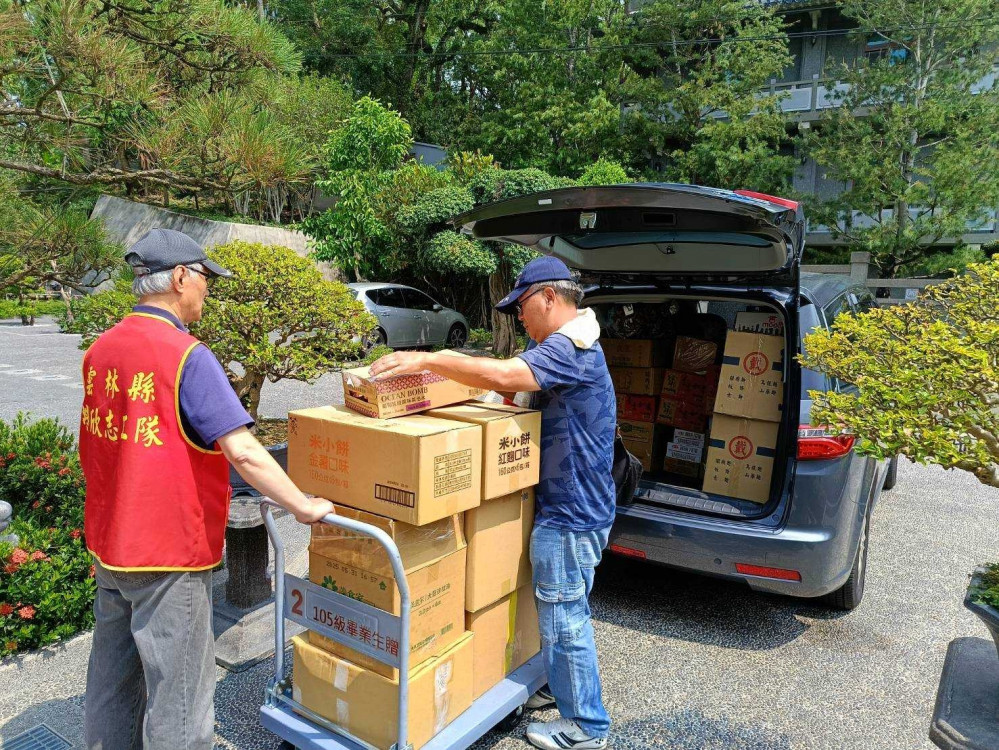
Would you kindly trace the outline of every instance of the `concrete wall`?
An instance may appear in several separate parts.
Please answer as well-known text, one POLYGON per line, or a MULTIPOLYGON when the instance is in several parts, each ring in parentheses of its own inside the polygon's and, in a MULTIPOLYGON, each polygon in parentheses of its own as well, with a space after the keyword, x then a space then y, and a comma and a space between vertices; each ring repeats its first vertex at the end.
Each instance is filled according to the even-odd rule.
MULTIPOLYGON (((165 228, 183 232, 205 247, 225 244, 234 240, 289 247, 302 257, 307 257, 309 250, 307 237, 300 232, 277 227, 214 221, 199 218, 112 196, 102 195, 98 200, 90 218, 101 218, 110 236, 127 248, 149 230, 155 228, 165 228)), ((316 263, 327 280, 343 280, 342 274, 333 266, 327 263, 316 263)))

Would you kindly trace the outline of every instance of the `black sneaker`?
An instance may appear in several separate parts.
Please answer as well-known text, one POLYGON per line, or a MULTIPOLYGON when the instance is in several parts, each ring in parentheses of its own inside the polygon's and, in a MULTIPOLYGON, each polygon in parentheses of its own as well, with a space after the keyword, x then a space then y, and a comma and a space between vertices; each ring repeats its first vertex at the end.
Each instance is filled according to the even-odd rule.
POLYGON ((536 710, 556 705, 555 697, 550 693, 547 685, 545 685, 529 698, 526 704, 527 710, 536 710))

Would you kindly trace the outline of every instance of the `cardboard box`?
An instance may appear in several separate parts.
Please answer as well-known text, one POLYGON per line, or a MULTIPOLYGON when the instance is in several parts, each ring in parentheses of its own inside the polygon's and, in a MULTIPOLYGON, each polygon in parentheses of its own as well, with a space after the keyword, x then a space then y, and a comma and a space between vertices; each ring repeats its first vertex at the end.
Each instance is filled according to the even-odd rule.
POLYGON ((466 613, 466 629, 474 634, 473 647, 473 700, 477 699, 540 651, 539 623, 533 587, 529 585, 520 588, 486 608, 474 613, 466 613))
POLYGON ((782 413, 784 389, 783 379, 784 355, 784 338, 760 334, 730 331, 727 336, 719 385, 713 412, 759 420, 779 421, 782 413))
MULTIPOLYGON (((484 394, 485 390, 463 385, 442 376, 427 372, 376 380, 371 378, 368 366, 343 370, 342 374, 345 403, 349 408, 366 416, 383 419, 410 414, 465 401, 484 394)), ((462 357, 468 356, 445 349, 438 354, 462 357)))
POLYGON ((630 453, 640 460, 645 471, 651 471, 658 466, 661 460, 661 454, 663 431, 654 424, 625 420, 619 420, 618 425, 625 446, 630 453))
POLYGON ((414 525, 422 525, 474 507, 480 503, 482 438, 480 426, 420 415, 384 420, 364 417, 342 406, 329 406, 289 412, 288 475, 302 491, 414 525))
POLYGON ((652 396, 658 396, 662 388, 664 369, 657 368, 609 367, 609 371, 616 393, 652 396))
POLYGON ((703 466, 705 441, 705 434, 681 429, 674 429, 667 435, 663 463, 663 470, 695 478, 700 477, 703 466))
MULTIPOLYGON (((366 742, 382 750, 387 750, 398 740, 399 681, 377 674, 312 645, 300 636, 293 638, 293 699, 308 709, 330 720, 366 742)), ((418 750, 472 704, 473 636, 467 632, 445 653, 410 670, 407 740, 418 750)))
POLYGON ((656 422, 661 424, 695 432, 703 432, 706 424, 706 418, 703 408, 703 394, 688 399, 664 397, 660 399, 660 407, 656 422))
POLYGON ((660 367, 666 365, 669 355, 668 341, 662 340, 640 339, 615 339, 601 338, 599 341, 608 366, 623 367, 660 367))
POLYGON ((661 392, 661 396, 681 399, 702 401, 707 385, 707 379, 706 374, 702 373, 687 372, 673 369, 664 371, 663 386, 661 392))
POLYGON ((482 459, 482 499, 487 500, 505 495, 518 490, 536 485, 539 481, 540 453, 541 412, 520 407, 499 404, 467 403, 429 411, 426 415, 479 425, 482 429, 483 440, 482 459))
POLYGON ((616 394, 617 410, 617 418, 626 420, 646 422, 655 422, 658 410, 658 399, 654 396, 644 396, 620 393, 616 394))
POLYGON ((712 365, 706 369, 704 376, 705 383, 704 400, 704 412, 706 416, 710 416, 713 412, 719 384, 721 369, 721 365, 712 365))
POLYGON ((702 372, 709 366, 715 363, 717 356, 717 344, 711 341, 682 336, 676 338, 672 365, 672 369, 687 372, 702 372))
POLYGON ((713 418, 702 491, 764 504, 769 500, 771 482, 779 424, 774 422, 733 417, 717 413, 713 418))
POLYGON ((465 610, 474 613, 531 582, 530 537, 534 521, 535 501, 534 488, 527 488, 490 501, 464 514, 464 531, 468 546, 465 582, 465 610))
MULTIPOLYGON (((338 515, 373 525, 383 530, 397 544, 405 570, 412 604, 410 622, 410 664, 414 666, 443 652, 464 633, 466 547, 461 517, 456 515, 419 527, 343 506, 335 506, 338 515)), ((313 526, 309 555, 309 578, 314 583, 396 615, 401 613, 400 597, 387 553, 377 541, 342 528, 326 525, 313 526)), ((388 677, 398 677, 398 670, 317 633, 309 632, 309 642, 367 669, 388 677)))
POLYGON ((774 336, 784 336, 784 325, 782 317, 778 313, 755 312, 740 312, 736 314, 735 325, 735 331, 750 332, 774 336))

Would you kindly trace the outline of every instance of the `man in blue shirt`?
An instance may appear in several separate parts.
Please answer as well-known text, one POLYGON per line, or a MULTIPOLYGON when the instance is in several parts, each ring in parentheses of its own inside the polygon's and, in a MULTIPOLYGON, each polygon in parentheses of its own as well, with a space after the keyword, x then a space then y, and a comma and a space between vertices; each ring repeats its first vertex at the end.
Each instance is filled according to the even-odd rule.
POLYGON ((533 697, 527 706, 535 709, 556 703, 562 718, 556 721, 528 725, 527 739, 544 750, 606 748, 610 720, 603 705, 588 600, 593 583, 594 571, 606 546, 615 511, 615 493, 611 471, 616 420, 615 396, 604 356, 598 342, 600 330, 592 310, 578 310, 583 295, 564 262, 546 256, 527 263, 510 294, 495 307, 502 313, 517 314, 531 339, 527 351, 512 359, 458 358, 418 352, 395 352, 372 364, 371 374, 384 378, 427 370, 471 386, 504 393, 529 392, 542 415, 541 463, 535 524, 531 539, 531 558, 548 686, 533 697))

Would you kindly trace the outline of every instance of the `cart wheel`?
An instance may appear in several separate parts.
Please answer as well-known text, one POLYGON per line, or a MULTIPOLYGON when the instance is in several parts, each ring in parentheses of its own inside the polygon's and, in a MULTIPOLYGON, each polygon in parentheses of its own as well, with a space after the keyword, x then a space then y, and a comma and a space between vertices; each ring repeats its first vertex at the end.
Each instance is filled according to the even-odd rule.
POLYGON ((497 726, 498 729, 508 732, 514 730, 519 724, 525 713, 525 705, 519 706, 502 720, 501 720, 497 726))

